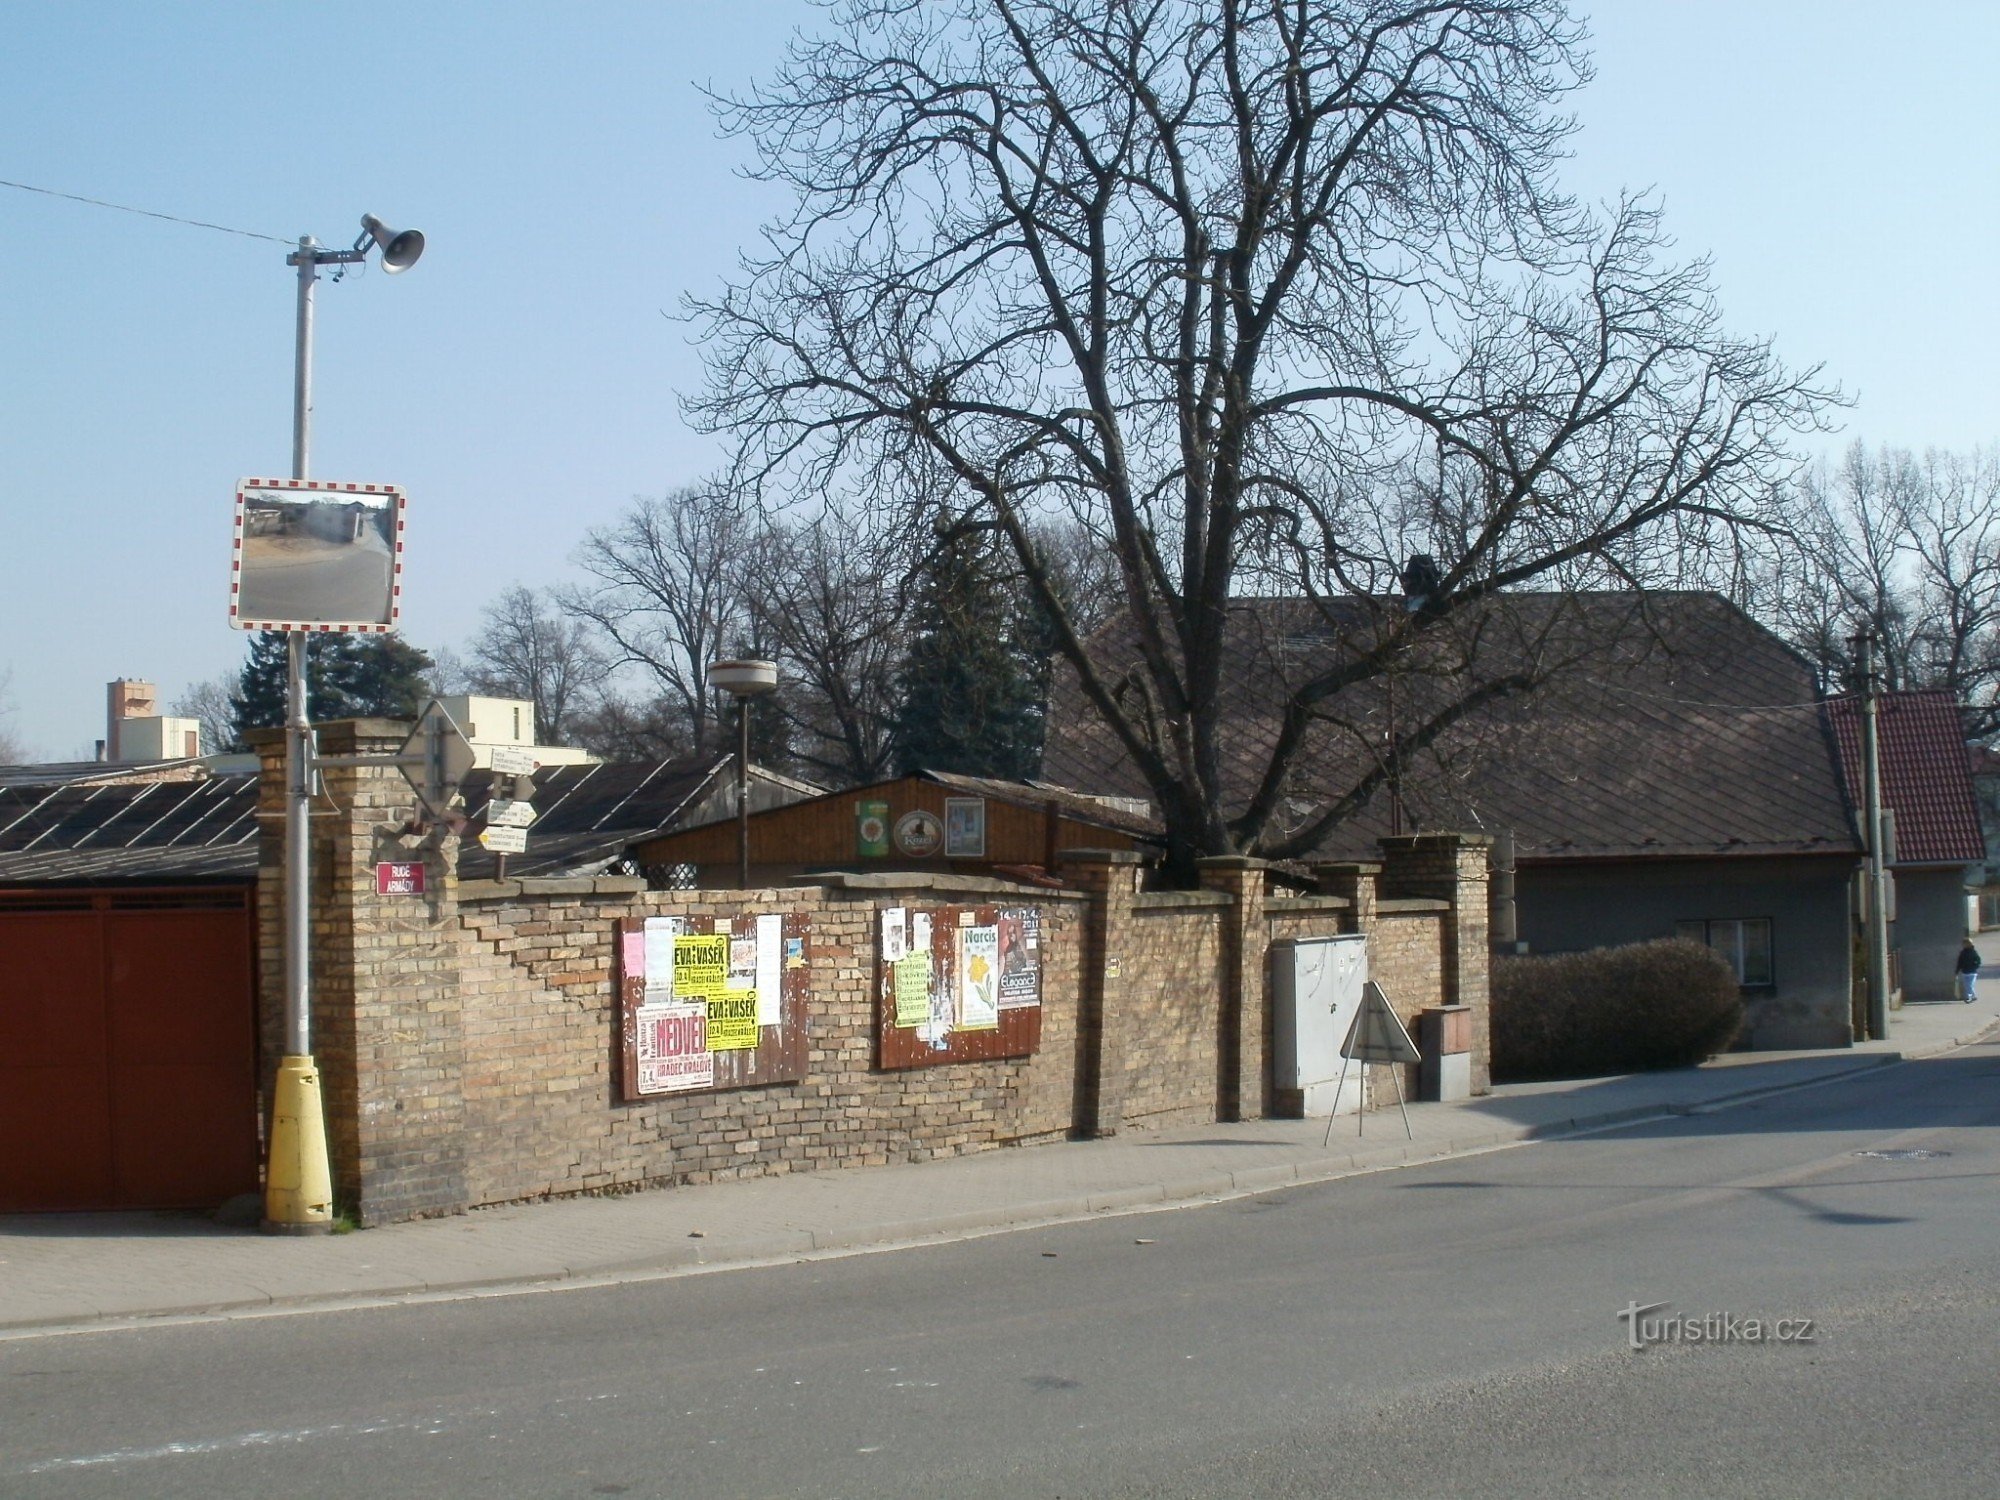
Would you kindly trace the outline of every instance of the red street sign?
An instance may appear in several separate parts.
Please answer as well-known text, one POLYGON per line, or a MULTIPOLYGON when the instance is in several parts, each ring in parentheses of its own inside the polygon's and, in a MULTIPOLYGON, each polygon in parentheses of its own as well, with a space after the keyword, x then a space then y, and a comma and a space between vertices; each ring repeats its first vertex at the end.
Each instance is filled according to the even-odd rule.
POLYGON ((421 862, 379 862, 377 866, 377 894, 423 894, 425 890, 425 865, 421 862))

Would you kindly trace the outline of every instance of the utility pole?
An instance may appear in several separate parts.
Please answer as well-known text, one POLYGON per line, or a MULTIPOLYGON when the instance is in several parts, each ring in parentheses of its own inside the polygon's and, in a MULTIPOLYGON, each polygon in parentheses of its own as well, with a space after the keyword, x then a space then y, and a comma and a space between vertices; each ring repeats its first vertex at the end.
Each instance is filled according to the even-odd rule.
POLYGON ((1864 835, 1866 847, 1864 925, 1867 948, 1867 1032, 1870 1040, 1886 1040, 1888 1033, 1889 963, 1887 920, 1888 874, 1883 813, 1878 729, 1879 685, 1872 636, 1865 631, 1854 638, 1860 679, 1863 775, 1864 835))

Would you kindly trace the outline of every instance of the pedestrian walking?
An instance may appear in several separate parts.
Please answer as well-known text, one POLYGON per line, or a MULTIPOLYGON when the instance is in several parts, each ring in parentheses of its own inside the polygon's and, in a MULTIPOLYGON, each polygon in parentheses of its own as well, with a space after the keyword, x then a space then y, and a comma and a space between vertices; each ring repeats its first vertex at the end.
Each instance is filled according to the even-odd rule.
POLYGON ((1969 937, 1956 961, 1956 969, 1959 998, 1970 1005, 1976 998, 1976 988, 1982 961, 1981 956, 1969 937))

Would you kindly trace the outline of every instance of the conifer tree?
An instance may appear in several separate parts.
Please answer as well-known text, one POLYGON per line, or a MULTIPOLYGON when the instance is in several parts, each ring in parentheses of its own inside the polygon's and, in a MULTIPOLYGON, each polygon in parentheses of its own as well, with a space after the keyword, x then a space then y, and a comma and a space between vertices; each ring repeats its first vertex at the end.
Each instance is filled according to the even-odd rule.
MULTIPOLYGON (((430 657, 395 634, 308 633, 306 639, 306 671, 309 715, 314 722, 361 717, 416 719, 429 695, 424 676, 431 666, 430 657)), ((240 747, 250 729, 282 726, 285 722, 288 672, 286 637, 280 632, 261 632, 252 638, 235 697, 235 734, 240 747)))
POLYGON ((1040 747, 1040 703, 1036 680, 1023 656, 1023 614, 1017 593, 1002 574, 996 549, 983 533, 960 531, 942 536, 920 574, 913 618, 914 635, 899 678, 900 704, 896 729, 896 762, 902 773, 930 770, 1021 780, 1038 771, 1040 747))

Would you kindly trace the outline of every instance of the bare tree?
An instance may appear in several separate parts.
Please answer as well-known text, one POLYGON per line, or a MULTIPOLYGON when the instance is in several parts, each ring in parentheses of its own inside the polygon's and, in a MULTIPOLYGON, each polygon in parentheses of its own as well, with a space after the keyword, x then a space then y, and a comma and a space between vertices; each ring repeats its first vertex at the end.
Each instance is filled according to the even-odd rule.
POLYGON ((562 612, 548 594, 516 584, 486 608, 480 633, 470 652, 469 680, 475 691, 528 700, 532 703, 538 738, 547 744, 563 744, 574 730, 577 713, 604 680, 609 666, 584 622, 562 612))
MULTIPOLYGON (((1087 703, 1153 791, 1181 874, 1198 854, 1265 850, 1308 732, 1341 698, 1396 671, 1416 639, 1493 592, 1605 570, 1671 523, 1723 534, 1760 518, 1791 431, 1813 421, 1824 393, 1720 327, 1703 266, 1667 264, 1654 210, 1627 200, 1596 216, 1562 195, 1554 177, 1569 126, 1560 98, 1588 74, 1578 28, 1557 0, 1156 0, 849 0, 830 35, 800 41, 769 85, 719 105, 724 124, 756 143, 764 177, 791 189, 795 204, 733 287, 694 309, 708 336, 712 380, 694 415, 737 438, 743 482, 862 483, 885 497, 908 472, 948 475, 961 517, 1004 536, 1087 703), (1225 627, 1241 587, 1275 575, 1327 607, 1327 629, 1351 630, 1344 647, 1286 685, 1280 720, 1246 797, 1225 787, 1225 627), (1126 630, 1087 636, 1035 549, 1037 525, 1064 516, 1112 548, 1126 630), (1395 601, 1357 621, 1334 601, 1392 594, 1412 551, 1436 560, 1412 610, 1395 601)), ((1293 826, 1326 826, 1352 803, 1329 795, 1293 826)), ((1419 739, 1463 709, 1446 702, 1406 733, 1419 739)))
MULTIPOLYGON (((707 681, 707 668, 750 629, 744 589, 752 532, 737 498, 719 485, 687 486, 657 499, 639 497, 613 525, 589 531, 576 559, 593 582, 559 592, 556 602, 564 613, 593 627, 608 645, 608 667, 636 669, 650 692, 640 695, 665 705, 665 719, 648 707, 635 716, 652 724, 655 741, 664 724, 678 751, 702 753, 721 732, 707 681)), ((628 704, 618 720, 627 725, 636 719, 628 704)))
POLYGON ((791 753, 804 769, 856 784, 881 778, 890 766, 896 709, 896 671, 905 652, 910 548, 895 531, 872 532, 860 518, 829 512, 807 522, 767 524, 754 547, 750 607, 760 639, 781 664, 784 680, 776 701, 793 725, 791 753))
POLYGON ((195 719, 198 724, 201 744, 206 754, 239 749, 236 737, 236 727, 241 713, 237 697, 237 675, 232 673, 192 684, 167 707, 167 713, 174 716, 195 719))
POLYGON ((1773 552, 1752 601, 1816 666, 1829 691, 1852 686, 1855 639, 1864 630, 1875 639, 1888 687, 1947 689, 1967 708, 1968 734, 1986 737, 2000 731, 2000 457, 1986 452, 1913 454, 1886 446, 1871 452, 1857 442, 1836 465, 1821 465, 1800 475, 1793 493, 1794 525, 1773 552))
POLYGON ((8 724, 15 711, 11 691, 12 670, 8 668, 0 671, 0 764, 20 764, 27 760, 28 752, 24 743, 8 724))

